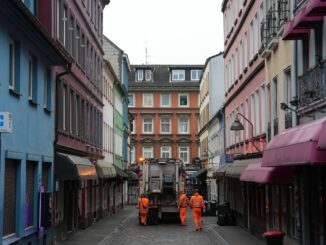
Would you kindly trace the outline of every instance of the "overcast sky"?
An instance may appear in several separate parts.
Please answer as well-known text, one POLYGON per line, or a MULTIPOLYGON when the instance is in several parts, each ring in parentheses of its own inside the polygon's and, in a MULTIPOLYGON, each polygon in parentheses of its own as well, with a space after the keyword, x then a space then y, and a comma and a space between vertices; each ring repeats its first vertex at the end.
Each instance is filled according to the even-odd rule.
POLYGON ((203 64, 207 58, 223 50, 223 16, 221 12, 221 6, 222 0, 111 0, 111 3, 104 10, 104 33, 107 37, 128 54, 131 64, 145 64, 146 60, 146 54, 145 49, 147 46, 148 54, 147 64, 203 64))

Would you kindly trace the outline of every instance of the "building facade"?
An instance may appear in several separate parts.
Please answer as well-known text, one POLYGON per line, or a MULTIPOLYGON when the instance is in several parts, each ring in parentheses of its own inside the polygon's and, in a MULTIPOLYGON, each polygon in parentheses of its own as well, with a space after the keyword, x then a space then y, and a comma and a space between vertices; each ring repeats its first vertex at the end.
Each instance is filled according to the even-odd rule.
POLYGON ((99 186, 95 167, 98 159, 102 158, 102 123, 103 119, 102 84, 102 70, 103 50, 102 43, 103 17, 102 10, 109 1, 68 1, 56 0, 51 13, 46 16, 49 20, 53 17, 54 21, 52 28, 55 37, 73 57, 74 61, 67 71, 58 66, 55 70, 57 75, 56 92, 56 127, 55 150, 55 179, 54 210, 53 214, 57 240, 64 240, 69 233, 81 228, 86 228, 99 218, 99 205, 98 201, 99 186))
POLYGON ((40 239, 39 229, 43 229, 42 244, 47 244, 53 242, 53 232, 51 218, 38 214, 45 209, 49 215, 51 205, 49 197, 53 195, 54 188, 53 183, 54 156, 53 145, 55 137, 54 131, 55 119, 54 111, 55 105, 55 87, 56 75, 53 70, 53 66, 60 65, 65 66, 71 63, 72 59, 59 43, 55 41, 51 35, 41 23, 41 17, 44 10, 38 1, 5 1, 0 4, 0 45, 1 53, 0 58, 1 62, 0 71, 1 82, 0 103, 0 111, 12 113, 13 132, 1 135, 0 164, 0 244, 7 244, 17 243, 22 244, 36 244, 40 239), (39 196, 44 201, 40 207, 39 203, 39 196), (38 224, 40 219, 43 224, 38 224))
POLYGON ((261 158, 266 141, 266 99, 265 76, 265 60, 258 54, 262 41, 260 34, 260 23, 264 16, 264 8, 263 1, 246 1, 224 0, 222 4, 222 10, 224 17, 224 42, 225 46, 224 55, 225 105, 225 120, 226 148, 227 154, 233 156, 234 161, 231 165, 225 172, 225 181, 224 181, 226 193, 224 195, 225 201, 229 202, 234 213, 238 224, 246 228, 259 237, 266 229, 266 217, 256 210, 264 209, 263 203, 259 200, 264 200, 264 196, 263 192, 257 191, 240 181, 240 176, 245 167, 254 162, 256 157, 261 158), (231 129, 235 122, 241 123, 243 127, 241 131, 235 131, 231 129), (254 209, 254 202, 260 203, 262 205, 254 209))
POLYGON ((223 165, 225 156, 224 155, 224 112, 223 108, 224 100, 224 64, 223 53, 220 53, 207 59, 204 67, 200 82, 200 126, 199 131, 201 159, 207 170, 207 196, 208 200, 217 200, 217 185, 214 173, 220 165, 223 165))
POLYGON ((140 157, 149 158, 178 158, 182 159, 185 165, 191 165, 193 159, 198 157, 198 152, 199 144, 197 134, 198 130, 199 110, 198 98, 199 90, 199 81, 203 66, 201 65, 132 65, 129 80, 129 110, 134 119, 132 123, 131 132, 131 149, 132 154, 131 158, 137 161, 140 157))

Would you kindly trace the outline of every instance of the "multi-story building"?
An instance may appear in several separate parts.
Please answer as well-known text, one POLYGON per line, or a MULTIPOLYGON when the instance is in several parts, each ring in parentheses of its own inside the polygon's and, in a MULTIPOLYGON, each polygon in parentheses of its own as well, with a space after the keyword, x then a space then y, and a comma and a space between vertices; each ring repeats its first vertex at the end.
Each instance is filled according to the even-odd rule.
MULTIPOLYGON (((55 37, 73 57, 74 61, 67 71, 61 66, 56 67, 57 80, 56 87, 56 127, 55 150, 56 154, 55 165, 55 181, 54 210, 53 214, 57 240, 65 239, 67 234, 79 228, 85 228, 92 224, 98 217, 98 211, 99 205, 96 201, 99 190, 95 166, 97 159, 102 158, 102 109, 103 105, 102 98, 102 65, 103 55, 102 40, 103 20, 102 15, 103 8, 110 2, 105 0, 83 1, 70 1, 56 0, 53 9, 44 17, 45 21, 54 19, 53 25, 49 27, 54 33, 55 37)), ((43 6, 52 6, 48 3, 43 6)))
MULTIPOLYGON (((5 0, 0 3, 0 63, 0 78, 1 82, 0 101, 0 112, 11 112, 13 129, 11 133, 1 135, 0 160, 0 244, 35 244, 39 242, 39 221, 42 220, 43 232, 43 243, 50 244, 53 238, 53 232, 49 216, 40 216, 41 208, 49 215, 51 205, 48 198, 44 200, 43 206, 38 205, 40 195, 49 197, 53 192, 53 170, 54 158, 53 143, 55 138, 54 131, 55 85, 56 75, 53 71, 53 65, 69 65, 73 60, 59 43, 53 39, 51 35, 41 23, 44 10, 38 1, 5 0)), ((4 121, 1 117, 1 127, 4 121)))
POLYGON ((214 177, 214 173, 220 165, 223 165, 224 161, 224 111, 223 107, 224 101, 224 64, 223 53, 220 53, 211 57, 206 60, 200 82, 200 125, 199 132, 201 157, 203 165, 207 168, 207 196, 208 200, 217 200, 217 185, 214 177))
POLYGON ((226 147, 227 153, 234 156, 235 162, 225 171, 226 179, 226 188, 227 192, 225 196, 236 216, 238 224, 246 227, 259 237, 265 229, 266 217, 257 211, 265 208, 263 200, 265 200, 264 193, 257 196, 257 185, 252 188, 242 188, 242 184, 239 178, 243 170, 257 158, 262 156, 261 152, 264 148, 266 140, 266 111, 265 64, 264 59, 258 55, 262 40, 259 33, 261 20, 264 18, 264 10, 263 1, 245 0, 241 1, 231 0, 224 0, 222 4, 222 10, 224 17, 224 39, 225 43, 224 58, 225 101, 226 139, 226 147), (234 122, 242 123, 244 131, 231 131, 234 122), (252 206, 255 199, 260 204, 259 207, 250 209, 246 207, 252 206))
MULTIPOLYGON (((283 102, 282 107, 288 113, 292 112, 292 128, 284 131, 273 137, 265 150, 262 165, 266 167, 279 168, 283 171, 292 166, 294 173, 294 191, 292 218, 295 223, 290 234, 297 239, 299 244, 309 244, 320 245, 326 243, 325 228, 326 220, 324 215, 326 208, 324 200, 325 194, 326 153, 325 148, 326 116, 325 112, 326 84, 326 72, 325 68, 326 50, 326 5, 325 1, 298 0, 294 1, 286 1, 290 10, 289 19, 279 33, 284 41, 279 41, 279 45, 286 41, 288 46, 292 45, 292 50, 291 82, 291 94, 287 96, 289 90, 284 90, 285 100, 273 102, 276 103, 283 102), (293 101, 286 100, 289 96, 293 101)), ((284 63, 280 58, 277 62, 284 63)))
POLYGON ((199 92, 199 81, 203 67, 202 65, 132 65, 129 80, 129 110, 134 118, 131 129, 131 147, 133 156, 130 158, 138 160, 140 157, 149 158, 178 158, 182 159, 185 165, 191 165, 193 159, 198 157, 198 152, 199 144, 197 135, 199 120, 199 106, 198 102, 199 92))
POLYGON ((117 183, 114 189, 115 195, 115 202, 118 207, 122 207, 127 200, 127 195, 128 185, 126 181, 127 174, 122 171, 127 168, 128 154, 129 147, 128 146, 129 130, 128 107, 128 83, 130 67, 128 56, 119 47, 106 37, 104 35, 103 44, 105 53, 104 56, 110 63, 114 72, 115 72, 117 78, 114 82, 113 95, 114 93, 114 128, 113 126, 114 134, 114 165, 117 171, 117 183))

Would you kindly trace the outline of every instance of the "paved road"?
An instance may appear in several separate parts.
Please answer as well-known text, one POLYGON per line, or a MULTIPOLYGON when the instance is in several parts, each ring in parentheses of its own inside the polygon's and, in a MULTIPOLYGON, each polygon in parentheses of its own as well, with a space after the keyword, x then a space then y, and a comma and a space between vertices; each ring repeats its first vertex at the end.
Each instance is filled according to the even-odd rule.
POLYGON ((190 210, 187 215, 187 221, 188 225, 185 227, 180 226, 176 223, 165 223, 153 226, 142 226, 138 225, 138 217, 136 207, 127 207, 111 217, 105 218, 94 224, 85 230, 81 230, 69 236, 67 240, 57 244, 70 245, 157 245, 186 245, 190 244, 199 245, 261 245, 265 244, 237 226, 221 227, 216 224, 216 217, 204 217, 203 232, 195 231, 190 210))

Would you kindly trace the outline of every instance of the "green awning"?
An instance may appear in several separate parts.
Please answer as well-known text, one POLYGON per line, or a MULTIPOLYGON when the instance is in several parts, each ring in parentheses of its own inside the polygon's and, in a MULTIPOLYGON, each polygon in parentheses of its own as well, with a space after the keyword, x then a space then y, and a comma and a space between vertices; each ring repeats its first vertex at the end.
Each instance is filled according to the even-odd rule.
POLYGON ((246 159, 244 160, 237 160, 233 162, 235 163, 230 164, 230 166, 226 169, 225 176, 232 178, 240 178, 240 177, 242 173, 245 169, 248 166, 254 161, 257 159, 246 159))
POLYGON ((137 173, 136 173, 133 171, 127 171, 128 176, 128 180, 133 180, 137 181, 138 180, 138 176, 137 173))
POLYGON ((194 173, 191 177, 193 178, 197 178, 204 177, 205 174, 206 176, 207 170, 206 168, 203 168, 194 173))
POLYGON ((73 155, 58 153, 55 157, 55 161, 54 165, 55 173, 58 178, 62 180, 78 180, 97 179, 97 175, 95 166, 91 163, 89 159, 73 155))
POLYGON ((121 169, 115 165, 114 165, 116 172, 117 176, 122 177, 120 178, 127 179, 128 178, 128 174, 121 169))
POLYGON ((98 177, 101 178, 115 178, 117 176, 116 171, 114 165, 102 160, 98 160, 97 163, 96 168, 98 177))

